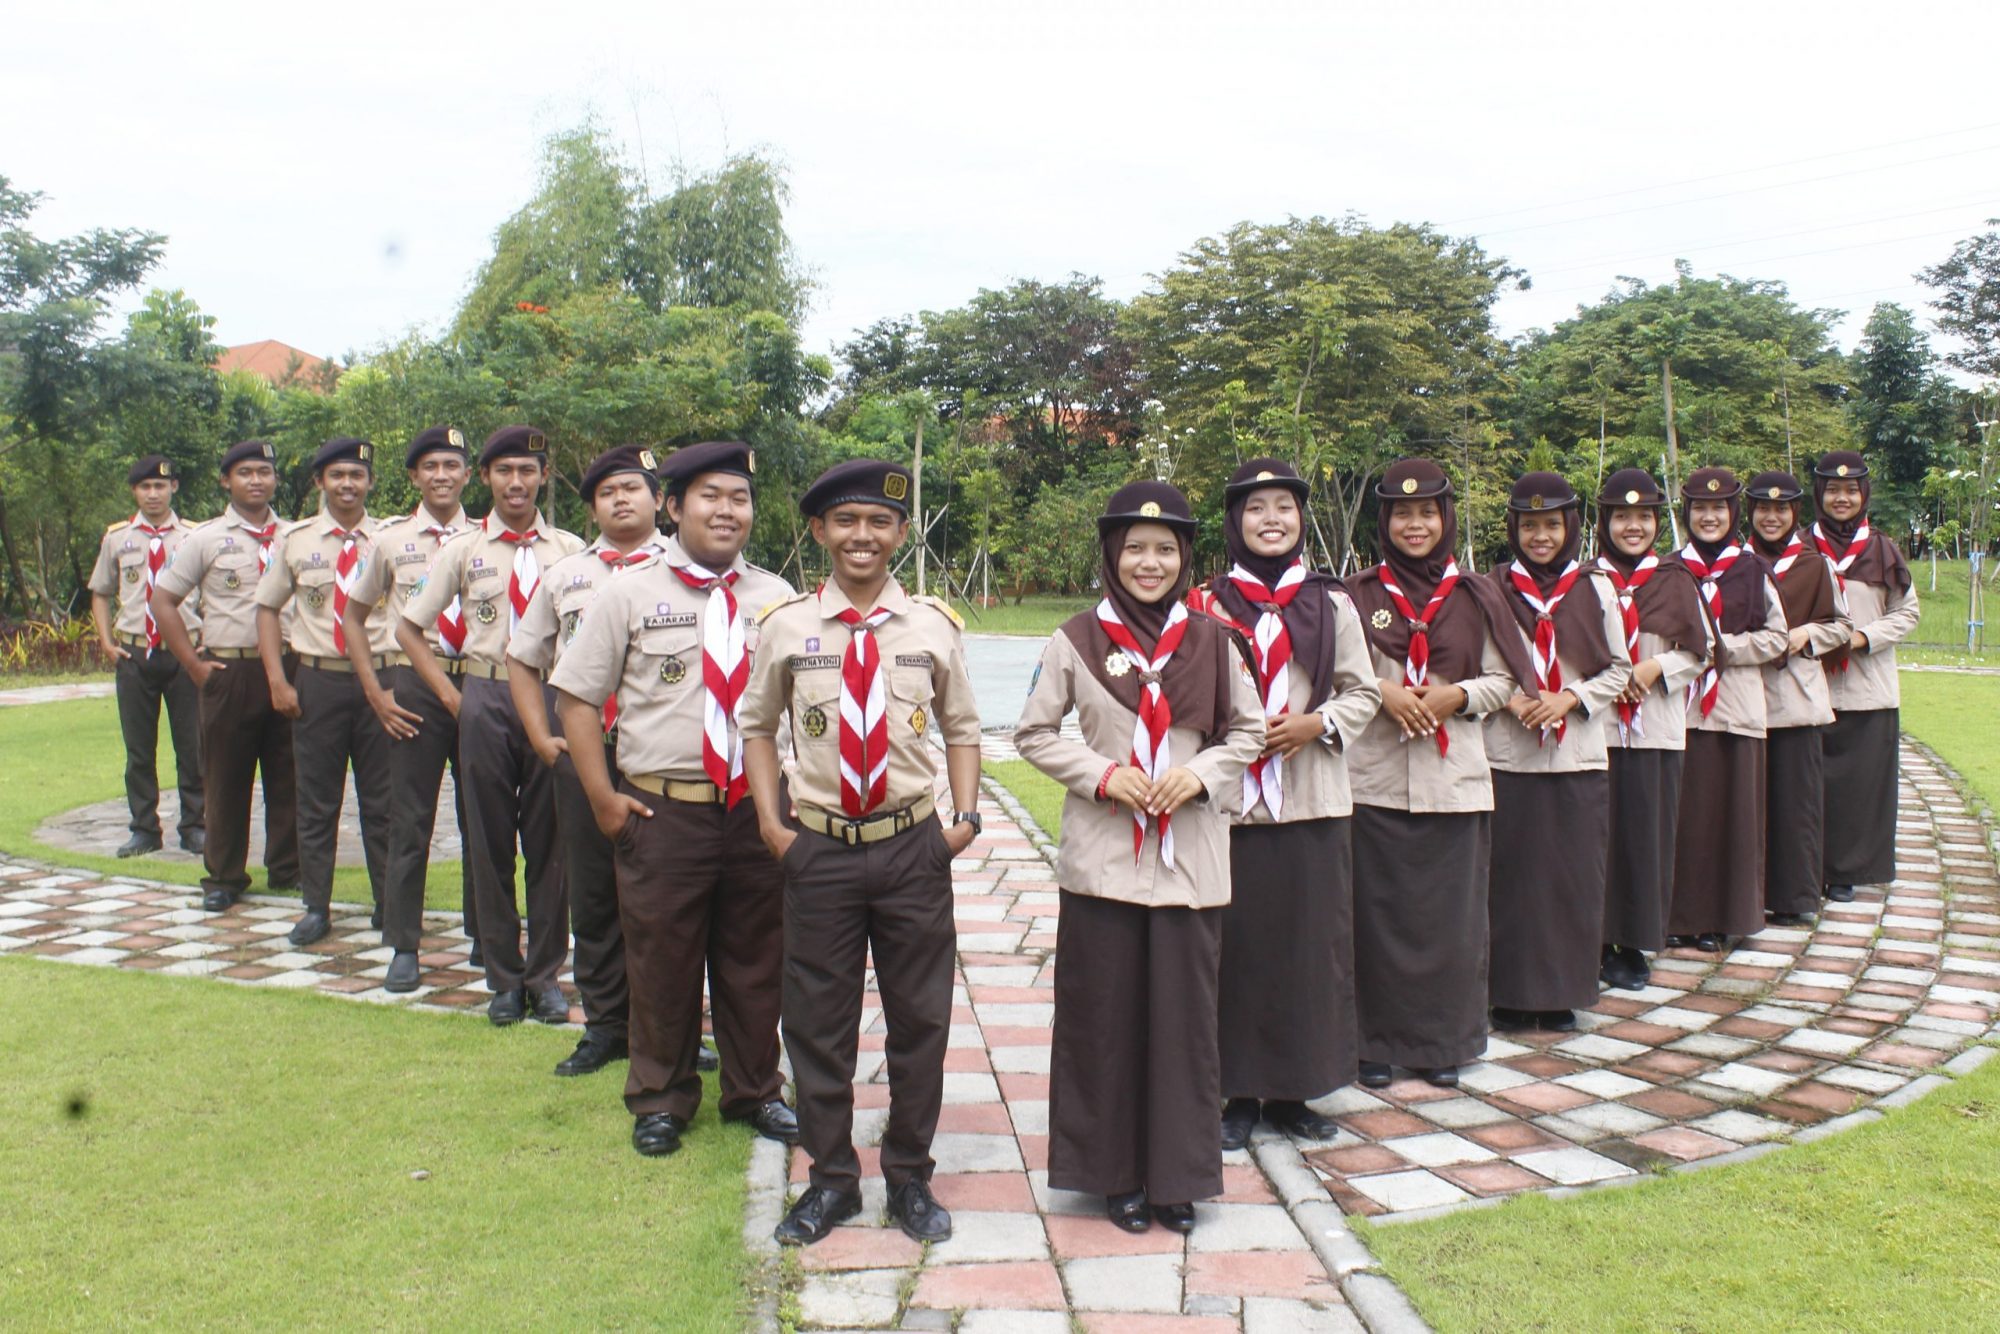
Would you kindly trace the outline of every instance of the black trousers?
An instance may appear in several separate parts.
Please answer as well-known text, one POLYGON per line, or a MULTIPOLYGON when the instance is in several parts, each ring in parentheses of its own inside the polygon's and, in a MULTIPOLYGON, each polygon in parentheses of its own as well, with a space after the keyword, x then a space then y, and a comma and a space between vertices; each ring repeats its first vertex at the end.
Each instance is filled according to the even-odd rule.
MULTIPOLYGON (((569 898, 571 932, 574 939, 573 973, 589 1036, 620 1041, 628 1036, 629 999, 624 940, 621 934, 614 846, 598 829, 594 815, 569 755, 563 754, 554 768, 554 800, 564 879, 569 898)), ((617 773, 614 742, 606 741, 605 762, 615 782, 617 773)))
POLYGON ((175 749, 176 776, 180 799, 178 831, 182 838, 203 828, 205 798, 201 767, 199 693, 170 652, 127 647, 130 656, 118 660, 114 676, 115 695, 126 754, 125 781, 132 833, 159 837, 157 758, 159 715, 164 704, 175 749))
POLYGON ((467 936, 478 939, 464 790, 458 759, 458 721, 411 667, 387 667, 380 679, 402 707, 420 715, 416 737, 400 741, 387 737, 392 798, 387 873, 381 894, 384 942, 395 951, 415 952, 420 948, 428 866, 442 778, 448 764, 454 775, 455 815, 464 850, 461 863, 461 897, 467 936))
POLYGON ((539 990, 556 984, 569 947, 569 916, 565 881, 556 850, 553 771, 530 748, 506 682, 468 676, 464 682, 459 724, 460 766, 468 825, 466 856, 471 863, 478 917, 477 927, 488 987, 496 993, 527 987, 539 990), (521 913, 515 897, 514 861, 517 844, 526 865, 527 941, 524 955, 521 913))
POLYGON ((300 861, 292 721, 274 711, 262 665, 255 659, 222 660, 201 691, 201 753, 204 765, 206 836, 204 890, 220 889, 239 894, 248 888, 247 862, 252 785, 261 771, 265 811, 265 865, 270 886, 288 888, 299 885, 300 861))
POLYGON ((1898 803, 1899 709, 1836 712, 1836 721, 1822 730, 1825 827, 1824 876, 1828 885, 1886 885, 1895 878, 1895 829, 1898 803))
POLYGON ((301 711, 292 728, 297 779, 301 891, 308 911, 326 911, 330 903, 346 777, 350 766, 354 775, 365 860, 374 901, 381 904, 389 851, 391 782, 388 738, 365 698, 355 674, 300 665, 294 679, 301 711))
POLYGON ((1823 859, 1825 844, 1822 727, 1771 728, 1766 737, 1767 804, 1766 809, 1766 909, 1775 913, 1811 913, 1820 910, 1824 873, 1823 859))

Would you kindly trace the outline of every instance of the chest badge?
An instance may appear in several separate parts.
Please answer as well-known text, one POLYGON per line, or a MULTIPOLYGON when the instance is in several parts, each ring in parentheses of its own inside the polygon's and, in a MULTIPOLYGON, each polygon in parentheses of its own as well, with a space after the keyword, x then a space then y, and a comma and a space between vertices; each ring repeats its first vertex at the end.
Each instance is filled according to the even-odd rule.
POLYGON ((802 715, 801 722, 803 729, 809 737, 816 739, 823 737, 827 729, 827 718, 823 709, 815 705, 807 708, 802 715))
POLYGON ((482 624, 492 624, 497 618, 497 611, 491 602, 480 602, 476 608, 475 617, 482 624))
POLYGON ((910 716, 910 723, 915 733, 919 736, 925 735, 928 723, 927 715, 923 707, 917 707, 910 716))
POLYGON ((1127 674, 1133 669, 1130 660, 1122 650, 1113 650, 1107 657, 1104 665, 1106 674, 1111 677, 1118 678, 1127 674))
POLYGON ((821 639, 817 636, 808 636, 805 641, 805 652, 809 654, 815 654, 820 652, 821 644, 821 639))
POLYGON ((1391 625, 1393 618, 1391 612, 1387 609, 1378 609, 1371 615, 1370 622, 1373 627, 1378 630, 1386 629, 1391 625))
POLYGON ((135 565, 127 568, 124 573, 124 578, 127 583, 134 583, 138 581, 139 575, 139 568, 135 565))
POLYGON ((659 674, 661 681, 670 685, 679 685, 686 678, 686 666, 678 656, 670 656, 663 660, 659 674))
POLYGON ((325 601, 324 593, 314 590, 306 593, 304 599, 308 608, 316 611, 322 607, 325 601))
POLYGON ((224 588, 234 590, 240 588, 240 577, 232 570, 224 575, 222 582, 224 588))

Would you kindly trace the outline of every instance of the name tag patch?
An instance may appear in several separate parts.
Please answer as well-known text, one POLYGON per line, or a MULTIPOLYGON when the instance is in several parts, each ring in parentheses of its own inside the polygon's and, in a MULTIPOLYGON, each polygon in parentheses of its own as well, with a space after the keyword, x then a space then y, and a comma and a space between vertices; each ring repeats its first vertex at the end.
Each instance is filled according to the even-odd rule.
POLYGON ((428 559, 424 553, 408 551, 403 554, 399 554, 394 557, 394 564, 398 567, 411 564, 422 564, 428 559))
POLYGON ((642 629, 691 626, 695 625, 697 618, 693 612, 684 613, 648 615, 642 618, 642 629))
POLYGON ((788 658, 788 667, 793 671, 827 669, 838 670, 841 666, 842 660, 840 655, 826 654, 793 655, 788 658))
POLYGON ((899 654, 895 656, 895 665, 899 667, 907 667, 929 669, 933 666, 932 654, 927 653, 899 654))
POLYGON ((500 573, 499 567, 485 566, 475 561, 472 567, 466 571, 467 579, 476 580, 487 577, 497 577, 500 573))

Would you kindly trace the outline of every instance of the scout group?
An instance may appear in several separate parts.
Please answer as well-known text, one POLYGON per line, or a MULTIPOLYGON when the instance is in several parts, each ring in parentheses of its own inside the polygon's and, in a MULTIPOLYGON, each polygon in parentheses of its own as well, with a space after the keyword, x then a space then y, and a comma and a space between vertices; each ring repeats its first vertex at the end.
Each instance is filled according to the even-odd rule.
MULTIPOLYGON (((1869 471, 1860 454, 1832 452, 1813 468, 1811 504, 1793 475, 1699 468, 1679 487, 1677 551, 1659 482, 1635 468, 1605 480, 1588 559, 1583 501, 1558 474, 1529 472, 1508 498, 1509 563, 1485 574, 1460 570, 1452 484, 1429 460, 1399 460, 1376 482, 1380 562, 1342 581, 1304 561, 1307 482, 1280 459, 1251 460, 1227 483, 1227 572, 1193 588, 1189 502, 1161 481, 1125 485, 1100 517, 1102 602, 1063 624, 1044 649, 1014 738, 1021 756, 1064 786, 1048 1161, 1050 1186, 1103 1196, 1112 1223, 1185 1232, 1258 1122, 1309 1140, 1335 1129, 1307 1103, 1351 1081, 1381 1088, 1399 1067, 1448 1088, 1496 1029, 1568 1030, 1603 985, 1644 988, 1651 950, 1711 951, 1893 878, 1898 702, 1895 648, 1919 614, 1904 556, 1868 523, 1869 471)), ((189 526, 174 514, 175 468, 155 456, 130 473, 139 512, 108 530, 91 583, 127 740, 134 854, 161 846, 152 757, 164 699, 180 756, 181 843, 204 854, 203 908, 223 912, 245 891, 253 776, 262 773, 269 883, 302 892, 295 946, 326 935, 344 778, 351 767, 390 992, 416 990, 425 877, 443 769, 453 766, 464 852, 464 918, 497 1024, 569 1018, 558 978, 572 938, 584 1036, 556 1074, 583 1075, 629 1056, 624 1096, 640 1154, 673 1153, 701 1103, 704 975, 720 1067, 720 1113, 810 1154, 810 1182, 776 1229, 780 1242, 810 1244, 862 1209, 851 1087, 871 961, 885 1021, 890 1105, 880 1153, 890 1219, 922 1242, 950 1236, 951 1218, 929 1189, 954 991, 952 863, 978 836, 979 726, 956 615, 893 578, 912 478, 899 464, 862 458, 829 469, 801 498, 831 575, 808 593, 743 560, 755 505, 755 453, 741 441, 607 451, 581 477, 597 540, 551 528, 538 507, 548 476, 544 433, 511 425, 471 454, 457 429, 423 431, 401 460, 423 501, 404 518, 370 516, 375 446, 340 437, 312 460, 322 509, 297 524, 275 517, 273 448, 244 441, 222 457, 223 515, 189 526), (459 501, 475 465, 493 508, 474 522, 459 501), (779 1031, 793 1070, 796 1112, 782 1100, 779 1031), (526 941, 515 895, 516 849, 525 863, 526 941), (940 742, 951 811, 936 800, 940 742)))

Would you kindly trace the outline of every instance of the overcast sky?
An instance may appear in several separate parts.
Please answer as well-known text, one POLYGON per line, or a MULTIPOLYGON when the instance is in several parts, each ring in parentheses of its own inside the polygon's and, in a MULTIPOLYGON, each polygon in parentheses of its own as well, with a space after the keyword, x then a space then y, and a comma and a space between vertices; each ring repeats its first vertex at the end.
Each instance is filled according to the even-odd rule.
POLYGON ((141 226, 170 236, 157 284, 184 288, 213 316, 225 344, 272 338, 337 357, 448 319, 499 224, 532 190, 540 139, 596 111, 664 186, 676 158, 700 169, 746 148, 775 154, 791 175, 790 235, 821 285, 806 341, 823 351, 878 317, 960 304, 980 288, 1083 271, 1128 298, 1192 242, 1238 221, 1355 212, 1376 223, 1425 220, 1483 240, 1535 279, 1498 307, 1504 332, 1554 324, 1628 274, 1664 281, 1681 255, 1702 272, 1785 280, 1801 303, 1849 309, 1839 335, 1850 346, 1874 301, 1924 305, 1911 276, 2000 213, 2000 103, 1990 93, 1999 8, 1987 4, 1363 5, 1340 3, 756 4, 436 5, 410 1, 327 6, 40 4, 10 19, 0 64, 0 174, 50 197, 34 225, 43 236, 97 226, 141 226))

